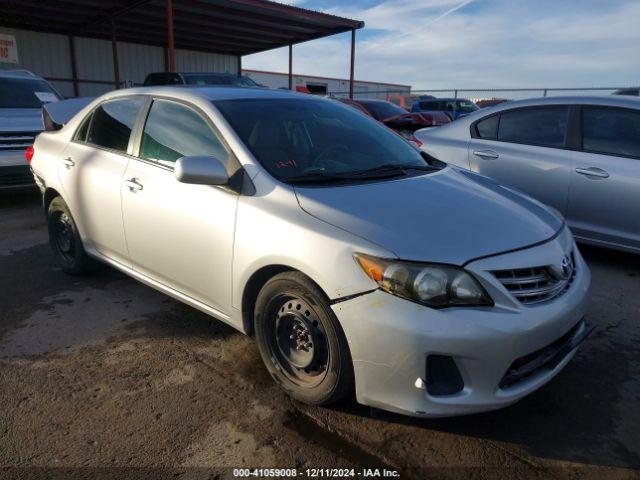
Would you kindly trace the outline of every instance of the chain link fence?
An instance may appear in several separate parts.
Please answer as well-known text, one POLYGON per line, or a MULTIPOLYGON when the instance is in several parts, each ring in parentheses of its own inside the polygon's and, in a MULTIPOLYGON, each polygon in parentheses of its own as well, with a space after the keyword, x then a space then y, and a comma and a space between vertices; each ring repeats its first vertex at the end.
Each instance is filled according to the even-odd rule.
MULTIPOLYGON (((446 99, 471 100, 482 108, 506 101, 529 98, 557 96, 608 95, 621 91, 628 91, 637 95, 640 87, 598 87, 576 88, 541 88, 491 89, 448 89, 414 90, 409 91, 403 90, 354 91, 354 99, 384 99, 406 108, 410 109, 414 101, 421 100, 446 99)), ((348 97, 348 92, 342 91, 338 92, 329 92, 329 95, 337 97, 348 97)))

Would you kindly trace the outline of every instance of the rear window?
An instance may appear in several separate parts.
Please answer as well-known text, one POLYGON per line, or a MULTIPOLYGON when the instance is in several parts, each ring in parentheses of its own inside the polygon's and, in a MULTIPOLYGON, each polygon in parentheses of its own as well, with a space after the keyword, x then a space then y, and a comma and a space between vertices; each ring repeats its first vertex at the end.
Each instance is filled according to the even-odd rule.
POLYGON ((34 79, 8 78, 0 78, 0 108, 41 108, 42 104, 53 102, 61 99, 59 95, 52 89, 48 83, 42 80, 34 79))
POLYGON ((640 158, 640 112, 632 110, 617 108, 583 107, 582 114, 583 150, 589 152, 640 158))
POLYGON ((482 139, 494 140, 497 139, 498 127, 499 119, 499 115, 494 115, 479 121, 476 125, 476 132, 478 137, 482 139))
POLYGON ((134 125, 138 114, 144 103, 144 99, 140 98, 130 98, 128 99, 116 100, 107 102, 97 107, 92 114, 92 119, 88 131, 86 139, 87 143, 121 152, 126 152, 131 134, 134 125))
POLYGON ((399 115, 408 113, 406 110, 392 103, 380 101, 381 102, 362 102, 362 104, 372 115, 372 116, 378 120, 382 120, 399 115))
POLYGON ((498 132, 498 140, 508 142, 557 148, 564 146, 567 123, 568 107, 547 107, 543 108, 529 108, 501 113, 498 132))

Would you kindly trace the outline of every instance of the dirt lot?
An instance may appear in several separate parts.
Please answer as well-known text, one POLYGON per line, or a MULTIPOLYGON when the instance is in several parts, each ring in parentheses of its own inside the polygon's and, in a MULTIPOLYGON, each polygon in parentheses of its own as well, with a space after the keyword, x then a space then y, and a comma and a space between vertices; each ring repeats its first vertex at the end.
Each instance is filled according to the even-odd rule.
POLYGON ((403 478, 640 478, 640 257, 586 247, 582 249, 593 272, 593 304, 588 318, 599 327, 568 366, 554 381, 518 404, 498 412, 451 419, 419 420, 371 411, 349 399, 331 408, 311 408, 290 400, 277 389, 263 367, 253 340, 210 318, 106 267, 89 277, 68 277, 56 267, 49 249, 38 197, 30 195, 0 200, 0 478, 84 478, 111 477, 232 478, 232 467, 383 467, 399 469, 403 478))

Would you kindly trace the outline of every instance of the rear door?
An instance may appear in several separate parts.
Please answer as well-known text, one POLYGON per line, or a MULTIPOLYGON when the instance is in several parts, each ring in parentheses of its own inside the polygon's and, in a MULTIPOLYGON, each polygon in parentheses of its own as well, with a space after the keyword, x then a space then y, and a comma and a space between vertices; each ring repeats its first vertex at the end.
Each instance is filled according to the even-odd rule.
POLYGON ((131 145, 132 129, 144 103, 144 98, 139 96, 108 101, 98 106, 86 117, 73 138, 59 158, 58 174, 64 191, 63 196, 72 212, 87 247, 93 248, 99 253, 120 263, 128 264, 128 255, 123 231, 121 192, 122 179, 128 162, 131 145))
POLYGON ((577 236, 614 244, 640 248, 640 215, 638 211, 640 204, 640 111, 631 109, 586 105, 581 108, 581 145, 579 151, 575 152, 574 168, 572 172, 567 218, 572 229, 577 236))
POLYGON ((507 186, 511 186, 566 214, 568 193, 572 160, 572 152, 566 146, 566 141, 569 107, 564 105, 553 106, 527 107, 504 111, 484 118, 471 125, 472 140, 469 149, 469 161, 471 170, 490 177, 507 186))

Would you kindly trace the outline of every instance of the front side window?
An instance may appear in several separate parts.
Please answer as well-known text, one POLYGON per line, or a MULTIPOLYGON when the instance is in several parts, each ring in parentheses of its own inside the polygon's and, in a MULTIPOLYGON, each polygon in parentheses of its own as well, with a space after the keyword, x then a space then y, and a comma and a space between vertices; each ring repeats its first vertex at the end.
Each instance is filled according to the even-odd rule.
MULTIPOLYGON (((86 142, 96 146, 106 148, 120 152, 126 152, 133 127, 137 117, 144 103, 144 99, 140 97, 136 98, 130 98, 108 101, 98 106, 92 113, 92 119, 88 127, 86 138, 86 142)), ((87 123, 86 120, 78 133, 82 133, 82 129, 87 123)))
POLYGON ((276 178, 285 181, 303 176, 322 175, 350 175, 356 172, 396 165, 409 166, 417 168, 425 167, 426 163, 420 154, 401 137, 372 118, 361 114, 349 106, 333 100, 312 98, 275 98, 271 99, 242 99, 213 101, 244 143, 268 172, 276 178))
POLYGON ((57 101, 62 98, 51 87, 46 81, 35 79, 9 78, 0 78, 0 108, 41 108, 43 104, 57 101))
POLYGON ((583 150, 589 152, 640 158, 640 112, 632 110, 617 108, 589 107, 582 107, 582 124, 583 150))
POLYGON ((528 108, 501 113, 498 132, 498 140, 508 142, 549 147, 564 147, 567 123, 568 107, 547 107, 543 108, 528 108))
POLYGON ((227 162, 229 155, 226 149, 204 119, 191 108, 176 102, 161 100, 155 100, 150 109, 142 135, 139 156, 145 159, 157 162, 171 167, 182 156, 214 156, 223 163, 227 162))

